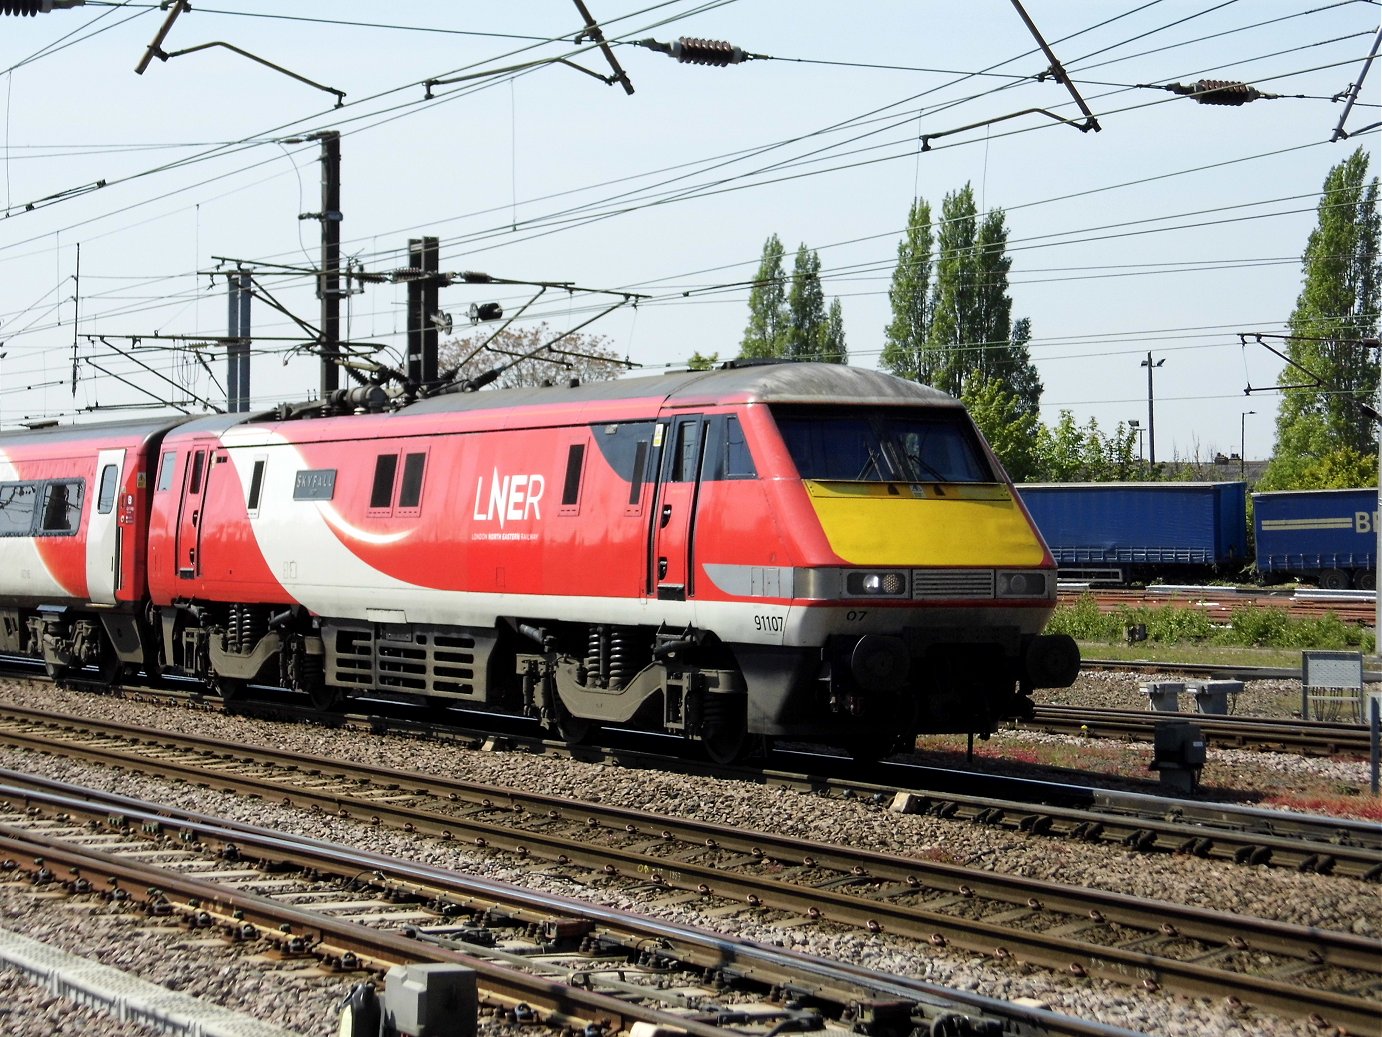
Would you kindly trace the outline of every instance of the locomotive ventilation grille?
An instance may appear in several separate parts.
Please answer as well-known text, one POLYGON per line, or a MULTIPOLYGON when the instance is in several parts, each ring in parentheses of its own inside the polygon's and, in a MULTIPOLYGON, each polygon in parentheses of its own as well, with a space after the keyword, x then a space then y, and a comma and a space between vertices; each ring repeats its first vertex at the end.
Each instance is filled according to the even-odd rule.
POLYGON ((995 575, 993 570, 979 569, 917 569, 912 572, 912 599, 992 598, 995 593, 995 575))

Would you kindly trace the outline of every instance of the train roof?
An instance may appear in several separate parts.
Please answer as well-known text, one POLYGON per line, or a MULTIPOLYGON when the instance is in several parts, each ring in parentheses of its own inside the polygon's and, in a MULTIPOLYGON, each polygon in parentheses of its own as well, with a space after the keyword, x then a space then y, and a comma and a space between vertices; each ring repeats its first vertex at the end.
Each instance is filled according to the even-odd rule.
POLYGON ((939 390, 880 372, 836 364, 805 362, 777 362, 724 366, 706 371, 689 371, 582 383, 574 386, 531 387, 448 394, 424 399, 402 408, 398 413, 409 415, 612 400, 656 399, 671 405, 691 406, 733 402, 815 404, 837 402, 886 405, 917 403, 960 406, 957 400, 939 390))
POLYGON ((143 440, 192 420, 186 416, 159 416, 79 423, 61 425, 57 424, 0 431, 0 447, 11 442, 33 443, 39 441, 47 442, 76 441, 111 438, 125 440, 143 440))

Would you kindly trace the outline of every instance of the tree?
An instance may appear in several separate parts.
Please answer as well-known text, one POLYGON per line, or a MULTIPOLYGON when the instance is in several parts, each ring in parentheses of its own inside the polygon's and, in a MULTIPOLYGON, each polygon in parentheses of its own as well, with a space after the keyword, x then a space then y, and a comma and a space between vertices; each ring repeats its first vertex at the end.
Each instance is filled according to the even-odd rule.
POLYGON ((817 360, 823 343, 827 320, 824 294, 820 279, 820 260, 818 254, 809 250, 803 242, 798 248, 794 262, 791 285, 788 295, 788 322, 786 330, 784 356, 797 360, 817 360))
POLYGON ((826 321, 819 359, 827 363, 848 364, 848 354, 845 339, 842 306, 839 298, 832 300, 826 321))
POLYGON ((927 362, 934 356, 926 349, 930 332, 929 296, 932 267, 933 236, 930 205, 919 197, 912 203, 904 236, 897 246, 897 263, 893 272, 889 296, 893 316, 886 328, 880 362, 885 369, 900 377, 927 383, 933 382, 933 373, 927 362))
POLYGON ((716 366, 719 362, 719 356, 718 352, 705 355, 701 354, 699 351, 695 351, 687 362, 688 368, 693 371, 703 371, 710 370, 716 366))
MULTIPOLYGON (((573 332, 532 358, 519 360, 492 384, 500 388, 549 384, 575 379, 585 382, 612 379, 630 366, 610 348, 606 337, 573 332)), ((440 343, 438 350, 438 369, 454 373, 455 378, 473 377, 533 352, 561 334, 542 322, 519 330, 511 326, 489 341, 492 331, 478 331, 440 343)))
POLYGON ((975 303, 977 216, 972 189, 967 183, 961 190, 945 195, 942 205, 934 283, 932 289, 928 348, 936 353, 930 366, 935 373, 931 385, 957 397, 962 395, 964 378, 973 362, 967 348, 976 329, 975 303))
POLYGON ((1371 471, 1364 480, 1369 483, 1376 471, 1376 426, 1359 405, 1373 405, 1379 380, 1378 350, 1366 347, 1359 340, 1377 337, 1379 318, 1379 246, 1378 177, 1367 178, 1369 157, 1361 147, 1329 171, 1317 210, 1317 225, 1308 238, 1302 260, 1303 286, 1288 322, 1291 336, 1285 351, 1290 360, 1277 379, 1284 391, 1277 419, 1274 457, 1258 486, 1264 489, 1325 488, 1320 479, 1333 480, 1351 471, 1371 471), (1303 388, 1287 387, 1310 381, 1313 375, 1321 385, 1303 388))
POLYGON ((1124 481, 1148 476, 1145 466, 1134 457, 1135 431, 1120 421, 1112 435, 1104 435, 1095 419, 1091 418, 1084 427, 1077 426, 1071 411, 1062 410, 1055 426, 1038 425, 1035 440, 1035 481, 1060 482, 1085 481, 1124 481))
POLYGON ((1039 474, 1038 444, 1041 426, 1036 414, 1025 410, 1016 394, 1007 390, 997 378, 971 378, 966 384, 963 400, 971 416, 1012 479, 1018 482, 1034 480, 1039 474))
POLYGON ((783 273, 784 248, 775 233, 765 243, 759 268, 749 295, 750 316, 739 354, 741 358, 782 358, 847 363, 842 310, 838 300, 833 301, 827 311, 820 275, 821 265, 818 253, 801 244, 796 252, 789 288, 783 273))
MULTIPOLYGON (((899 246, 900 265, 904 251, 912 269, 905 274, 895 270, 893 291, 894 319, 888 330, 888 341, 899 340, 924 325, 924 346, 916 362, 918 377, 955 396, 964 397, 968 379, 1000 381, 1016 398, 1021 414, 1036 416, 1042 386, 1026 346, 1031 337, 1030 321, 1025 318, 1013 323, 1008 277, 1012 262, 1007 253, 1006 217, 1000 209, 979 218, 970 184, 943 199, 934 274, 926 309, 920 309, 915 293, 919 280, 929 272, 914 251, 930 240, 929 213, 914 202, 906 242, 899 246)), ((909 353, 899 347, 894 354, 905 362, 909 353)))
POLYGON ((747 358, 777 357, 783 355, 788 318, 783 263, 785 251, 781 241, 774 232, 765 242, 758 270, 749 294, 749 321, 742 340, 740 356, 747 358))

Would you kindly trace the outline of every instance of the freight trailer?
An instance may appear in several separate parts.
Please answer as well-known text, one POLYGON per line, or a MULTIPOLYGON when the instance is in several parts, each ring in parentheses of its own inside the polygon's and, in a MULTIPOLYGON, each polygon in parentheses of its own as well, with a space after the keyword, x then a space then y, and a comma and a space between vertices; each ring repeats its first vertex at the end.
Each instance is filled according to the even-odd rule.
POLYGON ((1186 483, 1056 483, 1020 485, 1019 493, 1059 567, 1061 579, 1110 584, 1163 580, 1174 582, 1237 577, 1252 560, 1247 543, 1246 488, 1243 482, 1186 483))
POLYGON ((1376 579, 1378 496, 1377 488, 1266 492, 1253 494, 1258 569, 1264 581, 1275 582, 1293 579, 1317 582, 1322 589, 1375 589, 1376 579))

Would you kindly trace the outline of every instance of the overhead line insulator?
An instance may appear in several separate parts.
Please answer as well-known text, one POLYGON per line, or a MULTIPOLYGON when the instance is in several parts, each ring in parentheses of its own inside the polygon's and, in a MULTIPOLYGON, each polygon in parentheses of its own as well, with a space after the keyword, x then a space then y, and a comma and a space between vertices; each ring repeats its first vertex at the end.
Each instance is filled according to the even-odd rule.
POLYGON ((724 41, 681 37, 672 46, 671 56, 679 62, 720 67, 743 62, 746 56, 743 50, 724 41))
POLYGON ((1275 99, 1281 96, 1261 92, 1251 85, 1242 82, 1214 80, 1201 80, 1189 85, 1177 83, 1168 84, 1164 89, 1181 95, 1190 96, 1197 102, 1203 104, 1225 106, 1240 106, 1256 99, 1275 99))
POLYGON ((637 45, 665 53, 679 62, 718 67, 741 63, 754 57, 760 57, 724 41, 687 37, 682 37, 670 44, 651 39, 639 41, 637 45))
POLYGON ((32 16, 41 13, 47 13, 56 8, 67 8, 84 5, 86 0, 0 0, 0 15, 32 16))

